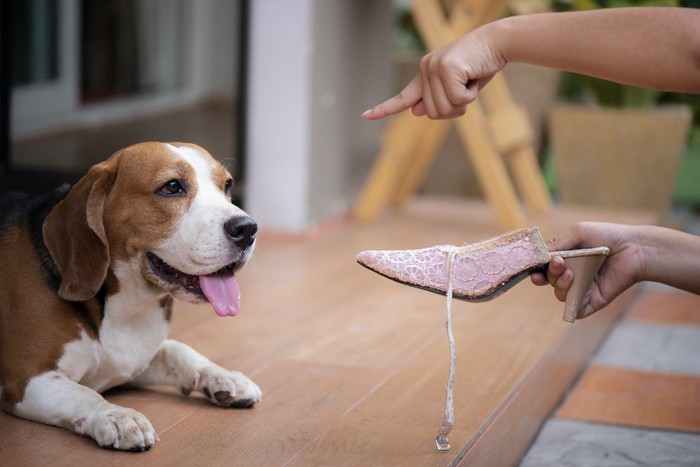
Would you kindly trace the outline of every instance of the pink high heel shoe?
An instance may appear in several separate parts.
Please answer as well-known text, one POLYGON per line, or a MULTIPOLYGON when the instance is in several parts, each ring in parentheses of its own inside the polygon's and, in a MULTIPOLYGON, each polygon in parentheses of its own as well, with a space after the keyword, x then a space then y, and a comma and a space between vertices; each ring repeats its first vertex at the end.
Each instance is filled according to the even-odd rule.
POLYGON ((532 273, 545 272, 552 257, 557 256, 564 258, 567 268, 574 270, 574 283, 568 293, 565 305, 564 321, 574 322, 579 313, 583 296, 609 252, 608 247, 549 252, 537 228, 515 230, 477 243, 460 246, 445 245, 413 250, 378 250, 361 252, 356 258, 359 264, 397 282, 440 294, 446 295, 451 281, 453 298, 475 302, 492 300, 532 273))
POLYGON ((435 443, 437 451, 450 451, 448 436, 454 425, 453 393, 456 351, 451 322, 451 298, 479 302, 495 298, 533 272, 545 272, 552 257, 557 256, 564 258, 567 268, 574 270, 574 282, 567 295, 564 314, 564 321, 574 322, 580 311, 582 298, 610 250, 606 247, 565 251, 549 252, 538 229, 532 228, 512 231, 474 244, 461 246, 444 245, 414 250, 363 251, 356 257, 359 264, 395 281, 447 296, 447 331, 450 353, 450 363, 448 381, 446 387, 445 412, 435 443))

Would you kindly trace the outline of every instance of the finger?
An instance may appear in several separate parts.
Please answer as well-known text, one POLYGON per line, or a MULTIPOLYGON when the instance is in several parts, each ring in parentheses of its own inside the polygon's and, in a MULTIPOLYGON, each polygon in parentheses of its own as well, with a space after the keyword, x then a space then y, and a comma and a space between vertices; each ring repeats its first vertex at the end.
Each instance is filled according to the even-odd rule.
POLYGON ((563 258, 556 256, 551 259, 546 272, 537 272, 531 274, 531 281, 538 286, 553 285, 565 270, 566 268, 563 258))
POLYGON ((577 314, 577 318, 584 318, 593 314, 605 306, 599 302, 594 304, 594 295, 596 295, 592 286, 586 291, 581 300, 581 305, 577 314))
POLYGON ((441 102, 440 113, 438 118, 447 119, 455 118, 463 115, 466 111, 466 106, 467 102, 470 102, 467 95, 461 97, 461 99, 455 100, 448 94, 447 86, 449 82, 442 81, 442 85, 441 87, 443 99, 441 102))
POLYGON ((577 318, 580 319, 587 317, 593 314, 597 311, 595 307, 590 303, 588 303, 580 309, 577 315, 577 318))
POLYGON ((427 96, 428 92, 435 110, 431 113, 426 106, 426 112, 429 118, 436 119, 443 119, 454 118, 463 115, 466 110, 466 104, 472 101, 475 94, 468 89, 464 83, 464 78, 451 74, 449 67, 447 70, 441 69, 436 70, 434 62, 424 61, 422 71, 424 82, 429 81, 429 91, 424 89, 424 100, 427 96))
POLYGON ((566 265, 564 259, 559 256, 554 256, 551 260, 548 267, 547 272, 547 279, 550 284, 554 286, 557 280, 565 273, 566 269, 566 265))
MULTIPOLYGON (((421 100, 415 105, 411 108, 411 112, 412 112, 414 116, 419 117, 427 115, 424 102, 421 100)), ((447 119, 459 117, 465 113, 466 109, 458 109, 454 112, 448 115, 441 115, 437 118, 443 119, 447 119)))
POLYGON ((443 81, 444 92, 454 112, 458 109, 461 109, 463 114, 466 106, 475 100, 480 88, 480 84, 479 80, 469 80, 465 83, 460 79, 454 76, 454 78, 443 81))
POLYGON ((442 118, 448 118, 454 114, 456 109, 450 100, 446 92, 445 83, 441 76, 442 75, 432 75, 429 82, 431 95, 435 109, 435 113, 433 114, 428 113, 428 117, 435 119, 442 118))
POLYGON ((537 272, 538 273, 532 273, 530 276, 531 281, 534 285, 541 286, 549 285, 549 282, 545 274, 537 272))
POLYGON ((418 117, 425 116, 426 114, 424 106, 423 101, 421 100, 412 107, 411 106, 411 111, 413 115, 418 117))
POLYGON ((561 274, 553 284, 554 288, 554 292, 557 299, 563 302, 565 301, 567 296, 568 292, 572 285, 574 280, 574 274, 572 270, 566 269, 563 274, 561 274))
POLYGON ((368 110, 363 113, 360 117, 370 120, 376 120, 390 115, 395 114, 410 108, 417 104, 421 99, 422 90, 421 75, 416 75, 399 94, 368 110))
POLYGON ((421 100, 425 113, 429 118, 433 118, 437 114, 437 110, 435 106, 434 97, 432 91, 430 79, 430 75, 423 71, 422 72, 422 77, 421 81, 422 89, 421 100))
POLYGON ((579 225, 575 224, 548 241, 547 244, 549 251, 558 251, 571 249, 575 249, 581 245, 583 238, 583 233, 579 225))

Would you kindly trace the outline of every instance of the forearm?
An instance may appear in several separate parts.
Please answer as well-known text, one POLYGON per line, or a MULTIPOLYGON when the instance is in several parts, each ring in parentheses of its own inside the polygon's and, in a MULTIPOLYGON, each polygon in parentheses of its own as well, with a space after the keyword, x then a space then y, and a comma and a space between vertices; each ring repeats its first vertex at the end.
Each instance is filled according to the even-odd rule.
POLYGON ((569 13, 549 13, 509 17, 486 26, 494 29, 490 33, 498 50, 506 62, 524 62, 598 77, 624 83, 670 91, 700 93, 700 10, 685 8, 613 8, 592 11, 569 13))
POLYGON ((649 227, 644 229, 639 239, 644 258, 642 275, 644 280, 662 283, 700 295, 700 237, 675 230, 659 227, 649 227))

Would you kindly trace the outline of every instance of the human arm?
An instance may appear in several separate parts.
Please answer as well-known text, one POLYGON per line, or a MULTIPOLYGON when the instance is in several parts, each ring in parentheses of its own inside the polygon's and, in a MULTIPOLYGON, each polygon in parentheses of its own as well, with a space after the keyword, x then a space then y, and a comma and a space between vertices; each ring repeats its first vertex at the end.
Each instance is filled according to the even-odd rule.
MULTIPOLYGON (((603 223, 586 223, 575 224, 550 241, 547 246, 552 251, 556 251, 607 245, 611 251, 582 300, 583 313, 581 317, 586 317, 605 307, 623 292, 636 283, 646 281, 658 282, 700 295, 700 237, 671 229, 655 226, 633 226, 603 223)), ((573 272, 565 267, 564 262, 560 257, 554 257, 549 266, 546 275, 540 273, 531 275, 532 282, 537 285, 553 285, 556 298, 564 302, 574 279, 573 272)))
POLYGON ((509 17, 481 26, 444 47, 421 58, 419 73, 399 94, 364 113, 362 117, 373 120, 411 108, 416 116, 426 115, 430 118, 451 118, 463 114, 467 105, 475 99, 478 92, 493 76, 510 62, 522 62, 564 70, 634 85, 678 92, 700 93, 700 10, 688 8, 613 8, 578 12, 533 14, 509 17))

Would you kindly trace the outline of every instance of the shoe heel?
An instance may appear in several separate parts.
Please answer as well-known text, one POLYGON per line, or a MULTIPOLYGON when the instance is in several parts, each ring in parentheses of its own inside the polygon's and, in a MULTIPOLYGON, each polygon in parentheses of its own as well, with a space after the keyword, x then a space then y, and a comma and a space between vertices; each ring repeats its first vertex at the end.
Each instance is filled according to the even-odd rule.
POLYGON ((588 249, 552 252, 550 256, 561 256, 564 260, 567 268, 574 272, 574 281, 570 289, 567 294, 563 318, 565 322, 574 323, 580 310, 583 297, 610 251, 607 247, 589 248, 588 249))

